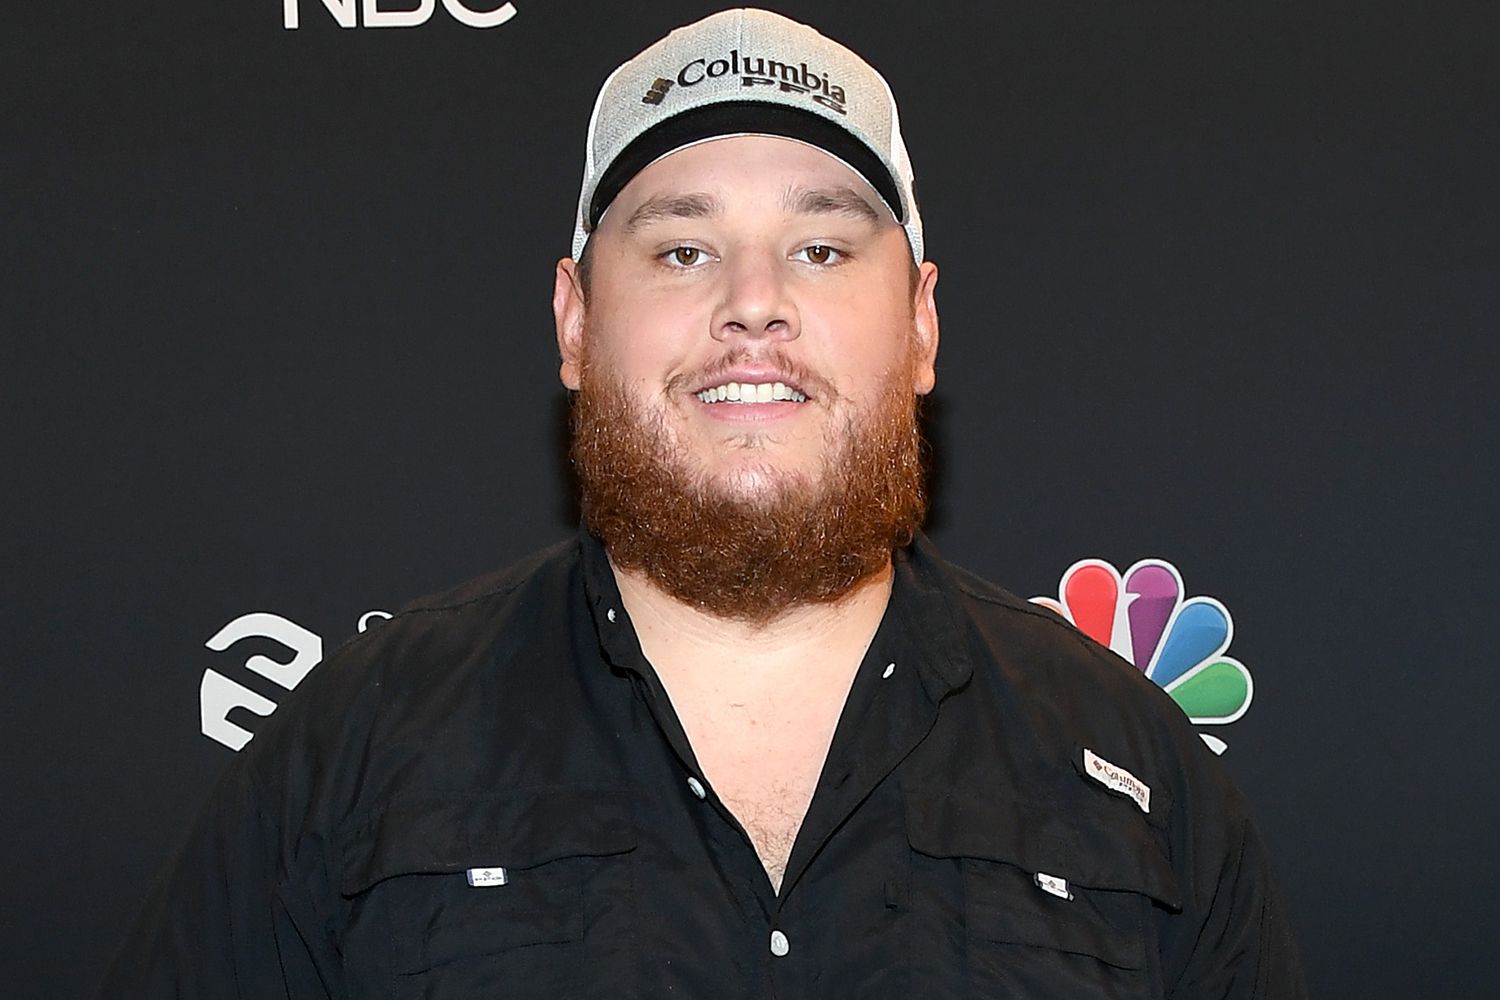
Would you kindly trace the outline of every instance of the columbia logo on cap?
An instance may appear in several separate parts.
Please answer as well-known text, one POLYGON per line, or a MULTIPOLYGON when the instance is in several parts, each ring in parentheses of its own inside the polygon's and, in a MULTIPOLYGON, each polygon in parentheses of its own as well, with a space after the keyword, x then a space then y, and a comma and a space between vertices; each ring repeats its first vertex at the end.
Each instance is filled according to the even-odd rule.
MULTIPOLYGON (((827 73, 811 68, 805 60, 784 60, 763 56, 742 55, 738 48, 732 48, 726 56, 711 59, 700 56, 683 65, 676 75, 675 82, 682 87, 692 87, 705 81, 728 76, 744 87, 773 86, 788 94, 806 95, 828 108, 842 115, 847 113, 847 98, 845 88, 831 81, 827 73)), ((664 89, 661 85, 671 86, 672 80, 657 79, 655 89, 664 89)))
POLYGON ((667 92, 674 84, 672 80, 658 77, 654 82, 651 87, 642 98, 642 103, 653 105, 659 105, 665 97, 667 92))

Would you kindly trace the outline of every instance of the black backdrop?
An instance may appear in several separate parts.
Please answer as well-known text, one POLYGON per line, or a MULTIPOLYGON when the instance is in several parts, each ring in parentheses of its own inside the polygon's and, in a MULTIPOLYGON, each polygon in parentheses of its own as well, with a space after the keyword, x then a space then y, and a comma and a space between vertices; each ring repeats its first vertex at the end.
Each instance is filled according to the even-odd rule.
MULTIPOLYGON (((1500 691, 1490 643, 1496 590, 1497 190, 1495 23, 1488 3, 1217 2, 811 0, 768 5, 819 25, 881 66, 901 99, 940 286, 945 332, 932 425, 938 456, 935 538, 950 556, 1026 595, 1051 593, 1074 560, 1164 558, 1234 614, 1233 654, 1255 677, 1255 699, 1242 720, 1215 729, 1271 843, 1316 990, 1327 997, 1491 997, 1495 987, 1494 726, 1500 691)), ((420 26, 340 28, 320 0, 300 0, 301 27, 287 30, 277 0, 160 0, 123 4, 25 4, 1 21, 0 205, 4 247, 0 422, 4 515, 0 980, 10 996, 78 996, 96 979, 149 881, 232 750, 199 732, 205 671, 275 702, 288 693, 245 666, 252 654, 291 658, 269 637, 209 650, 208 638, 247 612, 275 614, 335 644, 367 613, 505 562, 570 530, 571 513, 559 450, 562 404, 547 302, 552 261, 566 250, 593 90, 613 64, 711 3, 516 0, 516 16, 487 30, 460 25, 440 2, 420 26)))

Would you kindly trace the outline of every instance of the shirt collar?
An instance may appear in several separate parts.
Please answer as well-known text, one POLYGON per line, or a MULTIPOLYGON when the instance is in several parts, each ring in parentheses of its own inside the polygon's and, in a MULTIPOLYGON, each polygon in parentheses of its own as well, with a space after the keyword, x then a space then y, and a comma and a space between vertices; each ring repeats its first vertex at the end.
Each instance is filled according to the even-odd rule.
MULTIPOLYGON (((894 576, 891 599, 877 639, 886 638, 902 647, 884 650, 882 654, 914 664, 929 698, 936 703, 968 682, 973 668, 967 637, 967 627, 947 565, 927 537, 918 534, 911 546, 896 551, 893 561, 894 576)), ((637 638, 626 612, 603 543, 582 525, 578 531, 584 585, 588 604, 605 658, 616 667, 644 674, 648 669, 637 638)))
POLYGON ((968 683, 973 671, 967 620, 960 607, 957 588, 952 580, 948 566, 929 539, 919 533, 911 545, 896 551, 893 561, 894 575, 892 598, 886 615, 899 627, 890 631, 900 636, 908 648, 908 657, 914 660, 928 697, 937 702, 968 683))
POLYGON ((646 674, 646 663, 627 613, 603 543, 584 526, 580 525, 578 535, 583 582, 587 603, 604 657, 613 667, 646 674))

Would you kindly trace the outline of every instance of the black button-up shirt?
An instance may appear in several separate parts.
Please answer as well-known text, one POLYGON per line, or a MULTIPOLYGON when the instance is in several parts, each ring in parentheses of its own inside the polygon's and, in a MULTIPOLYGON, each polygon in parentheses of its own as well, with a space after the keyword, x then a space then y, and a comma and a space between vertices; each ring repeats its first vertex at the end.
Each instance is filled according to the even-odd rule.
POLYGON ((515 567, 415 605, 338 649, 232 763, 179 855, 159 882, 104 984, 103 997, 281 998, 846 998, 1059 997, 1300 998, 1304 993, 1294 948, 1242 801, 1174 704, 1138 672, 1049 613, 944 563, 924 540, 898 554, 891 602, 855 680, 777 895, 745 831, 705 779, 664 688, 642 653, 600 544, 583 533, 515 567))

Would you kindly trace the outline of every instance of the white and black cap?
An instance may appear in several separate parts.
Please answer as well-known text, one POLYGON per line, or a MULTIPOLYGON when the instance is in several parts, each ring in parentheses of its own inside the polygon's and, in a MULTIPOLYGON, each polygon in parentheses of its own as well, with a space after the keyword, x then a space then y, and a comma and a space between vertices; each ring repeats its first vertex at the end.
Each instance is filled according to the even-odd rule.
POLYGON ((870 183, 905 230, 915 261, 923 261, 922 229, 913 189, 913 177, 894 99, 885 78, 856 54, 808 26, 759 8, 722 11, 674 31, 616 69, 599 91, 589 126, 584 173, 572 246, 573 259, 579 258, 590 235, 619 191, 643 168, 672 152, 712 139, 741 135, 779 136, 807 143, 839 159, 870 183))

